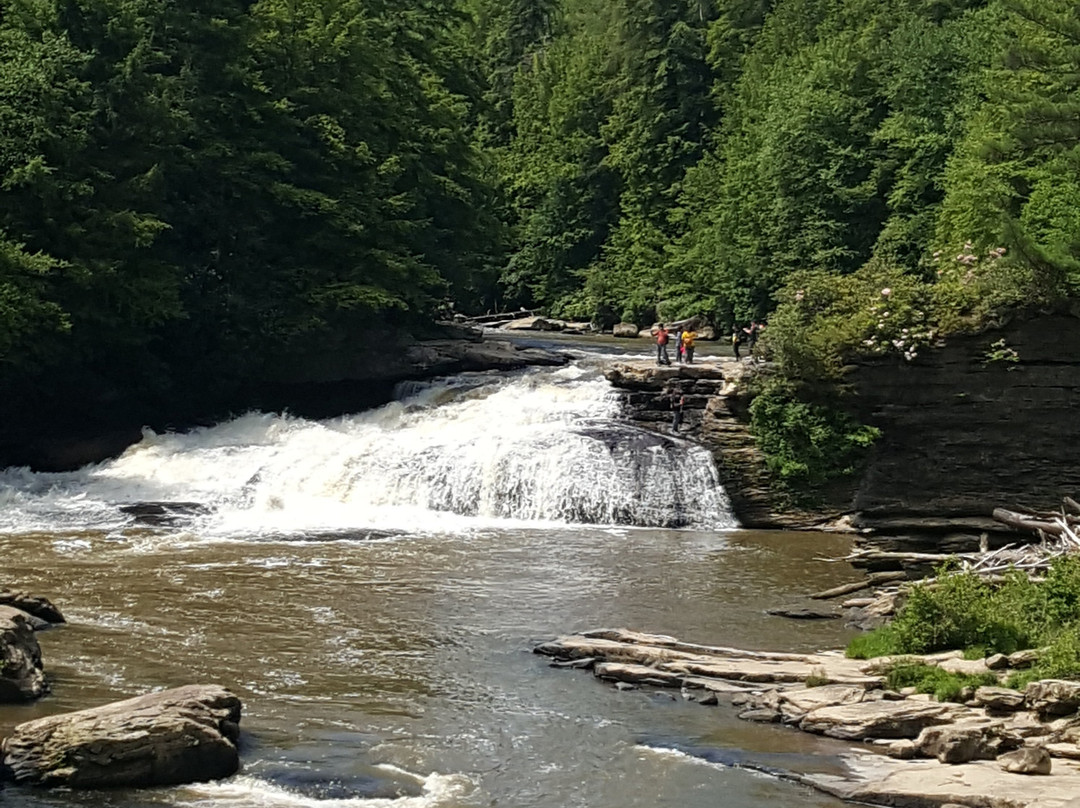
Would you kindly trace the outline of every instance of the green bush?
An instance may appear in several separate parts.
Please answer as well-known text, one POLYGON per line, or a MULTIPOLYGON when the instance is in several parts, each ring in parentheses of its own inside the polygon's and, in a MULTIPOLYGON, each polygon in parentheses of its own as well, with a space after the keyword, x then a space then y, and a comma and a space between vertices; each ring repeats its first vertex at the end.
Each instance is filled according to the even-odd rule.
POLYGON ((854 637, 847 646, 846 654, 849 658, 858 659, 869 659, 896 654, 899 644, 891 625, 890 623, 877 629, 854 637))
POLYGON ((825 401, 804 400, 795 385, 779 380, 770 380, 758 392, 750 406, 751 431, 771 470, 790 488, 801 489, 818 486, 832 479, 853 474, 880 433, 876 428, 861 424, 845 412, 835 397, 825 401))
POLYGON ((935 582, 913 586, 907 599, 892 623, 853 640, 846 653, 852 658, 925 653, 962 648, 967 658, 979 658, 995 653, 1009 653, 1028 648, 1044 648, 1043 653, 1031 674, 1032 678, 1080 678, 1080 558, 1067 557, 1055 560, 1043 580, 1033 581, 1024 573, 1015 570, 998 583, 991 583, 972 573, 939 570, 935 582))
POLYGON ((763 336, 766 348, 778 364, 782 374, 789 378, 816 380, 841 378, 843 365, 853 356, 892 353, 913 361, 920 349, 937 337, 929 322, 930 290, 927 284, 899 269, 874 261, 852 275, 840 276, 818 271, 796 273, 777 295, 778 305, 763 336))
POLYGON ((998 685, 997 678, 992 674, 968 675, 949 673, 935 666, 918 663, 901 663, 892 667, 886 674, 886 682, 889 689, 898 690, 908 687, 915 687, 917 692, 933 694, 938 701, 959 701, 962 689, 968 687, 975 688, 986 685, 998 685))

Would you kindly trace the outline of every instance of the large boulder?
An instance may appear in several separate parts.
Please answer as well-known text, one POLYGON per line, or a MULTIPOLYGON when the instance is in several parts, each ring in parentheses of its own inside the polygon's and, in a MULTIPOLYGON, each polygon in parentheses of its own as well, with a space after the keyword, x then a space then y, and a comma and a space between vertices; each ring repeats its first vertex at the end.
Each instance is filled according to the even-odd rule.
POLYGON ((916 738, 925 727, 949 723, 963 712, 963 708, 950 704, 906 700, 867 702, 822 707, 811 711, 802 719, 799 725, 802 730, 847 740, 862 740, 872 738, 896 739, 901 738, 916 738))
POLYGON ((618 323, 613 328, 613 336, 617 338, 638 338, 639 330, 634 323, 618 323))
POLYGON ((967 723, 928 727, 922 730, 915 742, 915 746, 923 756, 936 758, 940 763, 954 764, 965 763, 978 759, 992 760, 1004 751, 1018 748, 1023 743, 1020 737, 1006 731, 1000 723, 973 723, 967 723))
POLYGON ((8 606, 0 606, 0 703, 28 701, 42 696, 48 689, 43 669, 40 647, 34 633, 34 622, 27 614, 18 609, 8 606))
POLYGON ((1069 715, 1076 712, 1080 706, 1080 682, 1064 680, 1056 680, 1048 679, 1029 683, 1025 689, 1024 694, 1028 707, 1042 717, 1069 715))
POLYGON ((1012 773, 1024 774, 1047 775, 1051 773, 1052 764, 1049 752, 1043 747, 1032 746, 1022 748, 999 757, 998 761, 1004 771, 1012 773))
POLYGON ((503 330, 518 331, 543 331, 547 332, 564 330, 566 325, 563 321, 550 319, 537 316, 531 316, 513 320, 500 326, 503 330))
POLYGON ((188 685, 72 713, 55 715, 18 725, 0 746, 4 776, 19 783, 80 788, 143 787, 205 781, 230 776, 239 768, 237 745, 242 702, 233 693, 219 686, 188 685))
POLYGON ((0 594, 0 605, 11 606, 50 624, 59 624, 64 623, 65 619, 59 609, 46 598, 19 591, 3 590, 0 594))

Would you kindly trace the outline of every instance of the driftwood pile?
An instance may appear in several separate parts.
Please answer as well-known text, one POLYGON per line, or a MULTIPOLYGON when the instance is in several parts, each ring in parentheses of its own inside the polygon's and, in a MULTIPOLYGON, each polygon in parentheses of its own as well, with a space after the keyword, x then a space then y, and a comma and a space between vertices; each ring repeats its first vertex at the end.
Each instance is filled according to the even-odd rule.
POLYGON ((993 517, 1006 530, 1020 534, 1015 541, 990 551, 987 534, 983 533, 979 551, 962 553, 905 552, 860 548, 845 556, 818 560, 849 563, 861 567, 900 566, 903 570, 871 572, 862 580, 810 595, 812 599, 828 600, 872 590, 864 596, 850 597, 841 604, 844 608, 855 610, 854 624, 870 629, 894 613, 908 583, 914 579, 933 584, 935 570, 947 564, 955 571, 972 573, 993 581, 1013 570, 1022 571, 1037 579, 1047 571, 1054 560, 1067 555, 1080 554, 1080 502, 1065 496, 1061 511, 1022 511, 999 508, 994 510, 993 517))
POLYGON ((1011 543, 992 551, 987 548, 987 537, 984 533, 979 552, 964 553, 925 553, 884 551, 869 549, 859 549, 842 558, 820 560, 849 562, 861 566, 869 562, 894 561, 906 567, 939 566, 948 562, 957 564, 959 570, 974 572, 985 577, 991 577, 1015 569, 1037 572, 1047 570, 1054 559, 1066 555, 1080 552, 1080 503, 1067 496, 1060 512, 1021 512, 997 507, 992 514, 995 520, 1013 530, 1030 534, 1027 540, 1011 543))

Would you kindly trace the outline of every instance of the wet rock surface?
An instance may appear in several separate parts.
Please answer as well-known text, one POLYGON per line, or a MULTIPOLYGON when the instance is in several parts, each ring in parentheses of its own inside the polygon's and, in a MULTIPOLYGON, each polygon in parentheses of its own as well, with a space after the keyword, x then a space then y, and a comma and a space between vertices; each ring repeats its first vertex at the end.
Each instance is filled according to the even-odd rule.
MULTIPOLYGON (((618 629, 604 629, 565 637, 537 646, 534 652, 554 658, 557 666, 583 662, 599 678, 625 688, 680 688, 686 698, 704 703, 729 702, 744 720, 788 725, 812 733, 865 744, 875 752, 851 754, 845 774, 790 775, 795 779, 846 800, 885 805, 943 808, 949 804, 981 808, 1062 808, 1080 803, 1080 745, 1079 683, 1050 680, 1032 683, 1023 693, 1003 687, 984 686, 965 694, 966 704, 939 702, 910 688, 898 693, 885 689, 883 674, 891 665, 915 663, 962 670, 974 667, 958 652, 856 661, 835 652, 792 654, 700 645, 665 636, 618 629), (1027 775, 1040 774, 1038 793, 1032 792, 1027 775), (705 690, 709 701, 692 694, 705 690)), ((995 661, 997 678, 1004 682, 1014 669, 1005 658, 995 661)), ((984 661, 976 661, 981 673, 990 670, 984 661)))
POLYGON ((241 701, 224 687, 192 685, 145 695, 83 711, 51 716, 18 725, 1 746, 4 776, 20 784, 85 788, 143 787, 205 781, 226 777, 236 772, 239 765, 237 745, 241 712, 241 701))
POLYGON ((1 590, 0 595, 0 605, 11 606, 36 618, 48 624, 61 624, 65 622, 65 618, 57 607, 48 598, 15 590, 1 590))
POLYGON ((48 687, 43 668, 40 647, 36 638, 33 619, 22 611, 11 606, 0 606, 0 702, 19 702, 32 700, 46 694, 48 687))

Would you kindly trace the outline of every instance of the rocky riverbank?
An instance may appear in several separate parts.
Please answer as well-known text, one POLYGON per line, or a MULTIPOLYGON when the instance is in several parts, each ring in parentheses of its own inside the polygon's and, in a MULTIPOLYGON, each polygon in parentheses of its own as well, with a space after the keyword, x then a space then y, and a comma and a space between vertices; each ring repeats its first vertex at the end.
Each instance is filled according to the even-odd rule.
MULTIPOLYGON (((739 709, 740 719, 786 725, 807 732, 862 744, 852 749, 844 776, 788 774, 794 779, 847 800, 874 804, 926 808, 962 805, 977 808, 1056 808, 1071 804, 1080 787, 1080 682, 1049 680, 1030 682, 1022 692, 1001 686, 982 686, 963 693, 963 703, 940 702, 910 689, 889 691, 884 674, 898 659, 850 660, 838 651, 809 654, 774 653, 692 644, 669 637, 622 630, 600 630, 564 637, 537 646, 534 652, 553 658, 557 667, 592 669, 593 675, 622 689, 645 687, 680 688, 686 697, 708 706, 723 701, 739 709), (1027 775, 1039 775, 1036 786, 1027 775)), ((1014 669, 1032 664, 1031 653, 984 660, 965 660, 959 651, 902 660, 967 674, 981 673, 1005 681, 1014 669)))
MULTIPOLYGON (((238 737, 242 703, 233 693, 219 686, 188 685, 76 712, 55 715, 16 725, 12 734, 0 742, 0 782, 13 781, 20 784, 80 788, 145 787, 203 781, 230 776, 239 769, 238 737)), ((35 632, 66 621, 49 599, 13 591, 0 591, 0 703, 33 701, 50 691, 35 632)))

